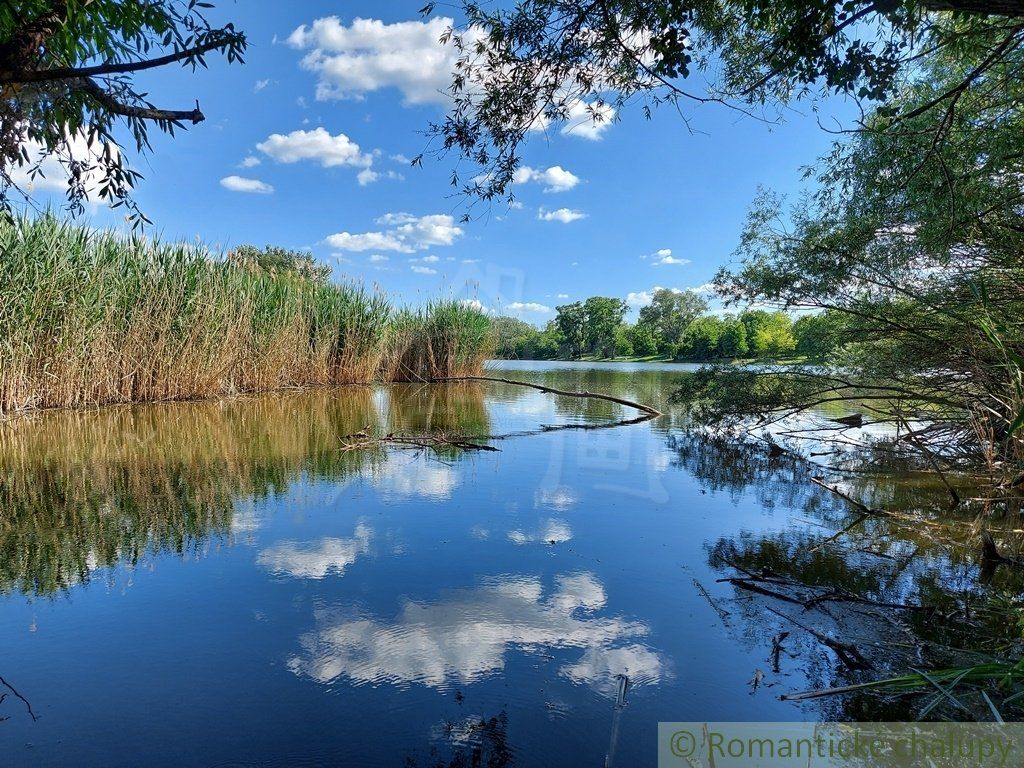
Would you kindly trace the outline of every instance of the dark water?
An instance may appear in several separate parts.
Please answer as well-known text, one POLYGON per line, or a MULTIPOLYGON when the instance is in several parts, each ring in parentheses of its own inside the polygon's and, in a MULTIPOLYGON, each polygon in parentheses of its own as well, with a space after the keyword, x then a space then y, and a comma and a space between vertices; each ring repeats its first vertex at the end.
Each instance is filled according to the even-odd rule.
MULTIPOLYGON (((795 630, 777 671, 771 669, 771 637, 785 621, 724 582, 723 560, 758 565, 798 564, 807 578, 896 599, 941 580, 962 579, 965 590, 976 589, 975 564, 936 552, 896 571, 901 553, 929 548, 911 529, 875 542, 873 555, 810 546, 850 521, 850 509, 808 482, 806 467, 734 445, 686 436, 678 413, 619 429, 541 431, 542 425, 601 424, 635 414, 612 403, 561 398, 510 385, 476 384, 341 389, 202 403, 45 414, 0 424, 0 676, 29 702, 36 719, 10 689, 0 703, 3 764, 106 766, 165 765, 434 765, 638 766, 655 764, 658 720, 784 720, 873 714, 847 701, 796 705, 779 700, 779 693, 844 682, 846 673, 827 649, 795 630), (498 452, 465 453, 383 448, 343 450, 341 438, 367 427, 403 434, 450 433, 497 437, 498 452), (765 677, 755 691, 749 683, 759 669, 765 677)), ((495 374, 614 394, 664 407, 677 367, 505 364, 495 374)))

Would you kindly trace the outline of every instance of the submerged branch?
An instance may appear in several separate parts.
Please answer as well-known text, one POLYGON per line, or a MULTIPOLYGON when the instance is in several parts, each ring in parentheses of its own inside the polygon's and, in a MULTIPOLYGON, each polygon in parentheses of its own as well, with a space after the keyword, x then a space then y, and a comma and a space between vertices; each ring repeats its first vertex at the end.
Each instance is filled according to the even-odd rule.
POLYGON ((569 397, 598 399, 633 408, 649 415, 653 418, 663 415, 661 412, 649 406, 625 399, 600 393, 566 391, 546 386, 515 380, 496 377, 480 376, 461 376, 432 379, 432 383, 441 383, 463 381, 487 381, 527 387, 546 393, 569 397))

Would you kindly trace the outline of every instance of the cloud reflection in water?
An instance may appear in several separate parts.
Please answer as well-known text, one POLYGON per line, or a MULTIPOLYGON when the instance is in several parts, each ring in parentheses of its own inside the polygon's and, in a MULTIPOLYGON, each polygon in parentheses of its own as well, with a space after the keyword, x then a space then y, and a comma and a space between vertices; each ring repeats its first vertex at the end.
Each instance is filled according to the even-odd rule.
POLYGON ((546 596, 540 580, 528 577, 504 577, 471 589, 457 591, 436 602, 407 602, 392 624, 367 616, 335 611, 319 612, 317 629, 301 637, 302 652, 289 661, 290 669, 325 684, 344 677, 356 684, 388 682, 394 684, 418 683, 439 689, 473 682, 504 669, 506 654, 513 649, 537 654, 545 649, 582 648, 585 652, 579 660, 562 668, 559 673, 573 682, 589 684, 602 693, 615 690, 617 674, 628 674, 635 685, 655 684, 666 676, 665 664, 660 655, 635 641, 649 632, 646 625, 620 617, 601 617, 594 615, 608 601, 603 586, 590 572, 556 577, 554 591, 546 596))

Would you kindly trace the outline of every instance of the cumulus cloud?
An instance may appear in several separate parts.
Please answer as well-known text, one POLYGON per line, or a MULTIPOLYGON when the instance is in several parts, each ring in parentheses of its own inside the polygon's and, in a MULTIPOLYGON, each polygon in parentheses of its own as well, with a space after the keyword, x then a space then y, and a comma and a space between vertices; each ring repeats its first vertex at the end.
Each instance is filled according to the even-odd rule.
POLYGON ((380 20, 356 18, 350 25, 344 25, 337 16, 329 16, 299 27, 289 36, 288 43, 295 48, 308 51, 300 65, 318 76, 316 95, 318 100, 345 99, 386 88, 395 88, 401 91, 407 104, 448 104, 450 97, 444 90, 449 86, 457 55, 453 46, 440 44, 441 37, 454 23, 452 18, 438 17, 422 21, 406 21, 388 24, 380 20))
POLYGON ((428 267, 417 265, 412 265, 411 269, 414 273, 426 275, 433 275, 437 274, 437 270, 428 267))
POLYGON ((307 160, 317 162, 323 167, 347 166, 369 168, 373 161, 372 154, 363 153, 359 146, 342 133, 333 136, 321 126, 311 130, 295 130, 288 134, 273 134, 264 141, 256 145, 259 150, 277 162, 289 164, 307 160))
POLYGON ((562 208, 551 211, 547 211, 542 208, 538 213, 538 219, 544 221, 556 221, 567 224, 587 217, 587 213, 567 208, 562 208))
POLYGON ((389 257, 381 254, 374 254, 369 257, 369 261, 372 263, 380 263, 389 261, 389 257))
POLYGON ((242 160, 239 164, 239 167, 244 168, 250 168, 255 167, 260 165, 262 161, 257 156, 249 155, 242 160))
POLYGON ((560 293, 556 294, 556 299, 567 299, 569 298, 569 294, 565 293, 560 293))
POLYGON ((274 573, 300 578, 322 579, 330 573, 341 574, 362 555, 368 552, 373 530, 364 524, 358 524, 352 538, 324 538, 314 544, 300 544, 293 542, 280 542, 261 551, 257 558, 258 564, 274 573))
MULTIPOLYGON (((403 21, 389 24, 377 19, 356 18, 346 26, 338 16, 328 16, 300 26, 289 35, 287 41, 292 47, 306 52, 301 61, 302 68, 317 75, 316 98, 320 100, 359 98, 368 93, 389 88, 400 90, 406 105, 434 104, 449 105, 452 97, 449 91, 459 52, 451 42, 440 41, 455 23, 451 17, 438 17, 420 21, 403 21)), ((568 104, 566 121, 559 129, 561 134, 591 140, 600 140, 615 118, 615 109, 609 105, 575 99, 568 104)), ((472 51, 484 37, 482 31, 471 29, 464 33, 465 50, 472 51)), ((547 120, 539 119, 531 126, 531 130, 546 130, 549 126, 547 120)))
POLYGON ((418 217, 408 213, 389 213, 376 219, 376 223, 386 227, 385 231, 374 231, 356 234, 345 232, 330 235, 324 240, 327 244, 339 250, 356 251, 372 250, 411 253, 437 246, 450 246, 463 234, 463 230, 456 224, 452 215, 442 214, 427 215, 418 217))
POLYGON ((247 178, 235 175, 231 175, 220 179, 220 185, 228 190, 236 192, 266 194, 272 193, 275 189, 271 185, 256 179, 247 178))
POLYGON ((591 573, 557 575, 554 590, 546 596, 541 581, 533 577, 506 576, 471 589, 458 590, 435 602, 407 601, 392 621, 343 609, 318 612, 316 628, 301 638, 301 651, 288 661, 291 671, 328 685, 341 677, 357 683, 408 685, 413 682, 438 689, 457 684, 471 684, 503 669, 508 652, 541 653, 549 649, 582 649, 581 658, 559 670, 571 682, 590 685, 599 691, 618 688, 617 675, 636 672, 635 686, 657 682, 662 676, 660 656, 635 642, 649 631, 646 625, 617 616, 604 617, 597 614, 608 603, 604 587, 591 573))
POLYGON ((577 186, 581 180, 578 176, 564 169, 560 166, 553 166, 543 170, 524 166, 517 169, 513 178, 514 183, 521 184, 534 182, 543 185, 545 192, 561 192, 570 190, 577 186))
POLYGON ((269 86, 272 80, 269 79, 258 79, 255 83, 253 88, 254 92, 259 92, 263 90, 269 86))
POLYGON ((664 265, 683 265, 691 263, 689 259, 674 257, 672 249, 666 248, 662 248, 651 254, 640 257, 643 259, 650 259, 653 266, 664 265))
POLYGON ((542 304, 534 302, 514 302, 507 305, 507 310, 514 312, 534 312, 541 313, 552 312, 551 308, 542 304))

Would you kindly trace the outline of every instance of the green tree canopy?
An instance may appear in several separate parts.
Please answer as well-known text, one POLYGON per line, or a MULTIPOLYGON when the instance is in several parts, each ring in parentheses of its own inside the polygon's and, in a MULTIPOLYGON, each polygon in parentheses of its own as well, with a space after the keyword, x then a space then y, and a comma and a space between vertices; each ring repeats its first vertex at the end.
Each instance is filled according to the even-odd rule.
POLYGON ((42 160, 54 156, 69 174, 68 201, 76 211, 92 193, 116 206, 127 205, 136 221, 145 221, 130 198, 131 190, 141 175, 129 167, 114 129, 124 127, 139 153, 149 149, 149 127, 168 133, 205 119, 198 103, 189 109, 165 109, 157 106, 135 85, 135 74, 149 69, 176 65, 192 69, 205 66, 208 53, 220 53, 230 62, 242 61, 247 39, 230 24, 220 27, 209 24, 204 14, 210 3, 178 0, 8 0, 0 5, 0 207, 9 208, 11 191, 17 189, 15 171, 21 168, 30 179, 39 173, 42 160))
POLYGON ((648 327, 658 340, 661 351, 668 351, 678 346, 687 327, 708 309, 708 304, 705 298, 693 291, 677 291, 661 287, 653 292, 651 303, 640 309, 638 325, 648 327))

